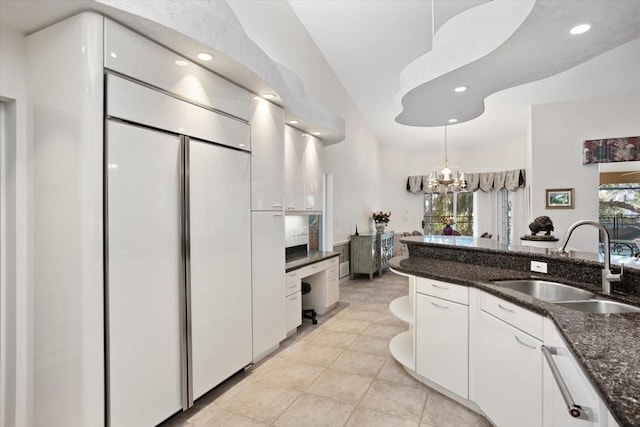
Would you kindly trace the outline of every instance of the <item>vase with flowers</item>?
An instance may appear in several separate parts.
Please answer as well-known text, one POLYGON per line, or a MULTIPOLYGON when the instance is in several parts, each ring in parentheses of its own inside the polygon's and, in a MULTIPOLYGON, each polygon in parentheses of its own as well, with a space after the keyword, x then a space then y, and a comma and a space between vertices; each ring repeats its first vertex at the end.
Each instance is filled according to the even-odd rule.
POLYGON ((390 220, 391 214, 390 210, 386 212, 382 211, 374 211, 371 216, 375 223, 376 229, 378 233, 382 233, 390 220))

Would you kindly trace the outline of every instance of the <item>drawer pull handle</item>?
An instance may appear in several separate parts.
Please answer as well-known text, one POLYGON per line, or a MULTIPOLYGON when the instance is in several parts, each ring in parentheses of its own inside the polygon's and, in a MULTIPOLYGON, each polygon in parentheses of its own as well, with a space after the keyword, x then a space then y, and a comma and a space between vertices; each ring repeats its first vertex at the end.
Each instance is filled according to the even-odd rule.
POLYGON ((294 296, 288 299, 291 301, 293 301, 297 299, 297 295, 295 296, 294 296))
POLYGON ((536 348, 536 347, 526 343, 521 340, 520 340, 518 336, 515 336, 516 341, 520 344, 535 350, 536 348))
POLYGON ((565 403, 567 407, 570 416, 586 420, 593 420, 593 412, 590 408, 579 405, 575 403, 567 386, 551 354, 557 354, 557 348, 542 345, 541 350, 553 376, 565 403))
POLYGON ((509 308, 502 306, 504 305, 498 304, 498 307, 506 311, 511 313, 515 313, 516 311, 509 308))
POLYGON ((440 305, 433 302, 430 303, 436 307, 443 309, 447 309, 450 307, 440 305))
POLYGON ((274 212, 273 217, 279 217, 283 216, 282 213, 275 213, 274 212))
POLYGON ((288 273, 288 276, 290 277, 294 277, 298 274, 294 272, 295 273, 288 273))
POLYGON ((431 284, 431 286, 439 289, 447 290, 451 289, 449 287, 437 285, 435 284, 431 284))
POLYGON ((282 208, 282 204, 273 204, 272 207, 275 208, 282 208))
POLYGON ((316 265, 312 265, 313 270, 314 269, 316 269, 320 266, 316 265))

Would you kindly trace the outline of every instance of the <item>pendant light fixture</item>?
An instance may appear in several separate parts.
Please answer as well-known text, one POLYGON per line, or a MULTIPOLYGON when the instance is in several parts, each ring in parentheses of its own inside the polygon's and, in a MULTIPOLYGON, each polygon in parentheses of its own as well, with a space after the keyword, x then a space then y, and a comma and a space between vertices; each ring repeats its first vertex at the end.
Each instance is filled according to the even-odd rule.
POLYGON ((429 193, 443 193, 464 191, 466 189, 467 185, 464 174, 456 170, 452 170, 449 166, 447 147, 447 126, 444 126, 445 157, 444 162, 444 166, 441 170, 437 170, 430 174, 424 190, 429 193))

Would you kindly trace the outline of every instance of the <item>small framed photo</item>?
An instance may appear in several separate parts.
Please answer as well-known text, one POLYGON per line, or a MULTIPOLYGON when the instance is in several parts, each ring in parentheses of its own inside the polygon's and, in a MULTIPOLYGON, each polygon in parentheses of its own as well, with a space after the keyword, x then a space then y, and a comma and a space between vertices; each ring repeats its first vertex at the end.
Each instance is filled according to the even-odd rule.
POLYGON ((574 189, 573 188, 569 189, 546 189, 546 209, 563 208, 574 208, 574 189))

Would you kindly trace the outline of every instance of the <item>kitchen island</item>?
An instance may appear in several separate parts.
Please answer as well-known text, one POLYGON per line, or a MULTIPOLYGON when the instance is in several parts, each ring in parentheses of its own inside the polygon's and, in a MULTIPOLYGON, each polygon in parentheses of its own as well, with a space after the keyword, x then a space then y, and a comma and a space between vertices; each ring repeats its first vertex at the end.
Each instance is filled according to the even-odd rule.
MULTIPOLYGON (((640 425, 640 313, 602 314, 587 313, 563 307, 492 283, 499 280, 539 278, 543 280, 559 282, 594 292, 600 298, 602 265, 597 255, 574 253, 568 258, 560 257, 548 249, 525 247, 511 247, 486 239, 434 236, 402 238, 408 246, 409 256, 391 259, 390 266, 396 272, 416 278, 431 279, 469 288, 468 310, 470 337, 477 326, 472 320, 477 320, 474 304, 480 306, 480 296, 475 301, 471 290, 494 297, 538 315, 555 328, 569 348, 578 364, 606 407, 616 424, 634 426, 640 425), (548 274, 530 272, 531 261, 545 262, 548 274)), ((614 283, 614 292, 606 298, 640 306, 640 270, 635 260, 618 258, 613 262, 624 262, 625 266, 621 283, 614 283)), ((480 342, 469 339, 469 395, 461 397, 473 403, 479 400, 475 376, 479 370, 474 359, 480 342)), ((415 359, 413 367, 408 361, 398 360, 415 375, 415 359)), ((413 317, 413 329, 421 330, 419 317, 413 317)), ((419 295, 410 280, 410 298, 419 295)), ((481 401, 475 409, 485 412, 481 401)), ((597 420, 596 425, 615 425, 597 420)))

